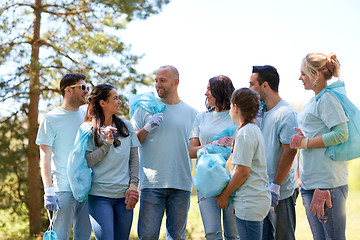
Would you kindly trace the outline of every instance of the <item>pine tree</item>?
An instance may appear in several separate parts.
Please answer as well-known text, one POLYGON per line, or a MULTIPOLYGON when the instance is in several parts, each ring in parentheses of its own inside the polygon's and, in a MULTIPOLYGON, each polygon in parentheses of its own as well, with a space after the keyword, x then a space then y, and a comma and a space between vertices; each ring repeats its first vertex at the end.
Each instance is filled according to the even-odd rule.
MULTIPOLYGON (((113 85, 120 89, 135 92, 137 85, 148 85, 152 81, 147 75, 138 73, 134 67, 138 62, 139 57, 131 54, 130 49, 120 38, 121 30, 126 28, 127 23, 135 19, 145 19, 151 15, 159 13, 163 5, 169 2, 168 0, 6 0, 0 2, 0 103, 8 107, 8 111, 1 110, 1 118, 10 119, 22 113, 27 119, 27 145, 28 173, 28 201, 30 228, 30 233, 34 234, 40 232, 42 203, 41 190, 41 183, 39 167, 39 150, 35 142, 38 126, 39 109, 43 106, 54 104, 54 99, 59 99, 58 83, 62 76, 70 72, 80 72, 85 74, 92 85, 105 82, 113 85)), ((125 106, 123 113, 127 112, 125 106)))

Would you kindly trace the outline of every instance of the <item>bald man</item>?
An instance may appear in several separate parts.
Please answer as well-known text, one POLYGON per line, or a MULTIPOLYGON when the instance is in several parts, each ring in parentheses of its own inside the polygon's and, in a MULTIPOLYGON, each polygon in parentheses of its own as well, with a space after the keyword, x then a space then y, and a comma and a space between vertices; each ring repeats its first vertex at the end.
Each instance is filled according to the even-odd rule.
POLYGON ((197 111, 181 100, 178 95, 179 75, 178 71, 174 66, 167 65, 159 68, 156 74, 155 83, 155 87, 161 101, 166 104, 166 108, 163 113, 152 115, 142 108, 138 108, 135 112, 131 120, 137 133, 138 139, 142 145, 140 148, 140 188, 141 192, 138 228, 138 234, 140 239, 158 239, 162 220, 165 210, 166 214, 166 227, 167 239, 185 239, 186 222, 190 202, 190 198, 192 187, 192 162, 188 153, 190 131, 197 111))

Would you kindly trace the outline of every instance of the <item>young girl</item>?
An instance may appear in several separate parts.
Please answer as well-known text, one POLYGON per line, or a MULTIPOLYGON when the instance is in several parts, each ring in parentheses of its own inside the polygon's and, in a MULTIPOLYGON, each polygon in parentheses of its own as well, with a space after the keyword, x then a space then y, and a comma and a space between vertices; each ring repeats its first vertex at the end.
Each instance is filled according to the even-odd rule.
POLYGON ((121 102, 114 87, 107 84, 98 84, 91 92, 88 99, 89 103, 84 123, 79 128, 86 128, 89 124, 92 128, 92 133, 88 140, 87 148, 85 157, 87 161, 87 165, 92 168, 93 174, 91 187, 88 198, 89 209, 91 225, 96 239, 128 239, 131 228, 134 208, 139 196, 137 191, 139 166, 137 151, 140 144, 136 134, 130 122, 117 116, 121 102))
POLYGON ((260 103, 258 94, 254 91, 248 88, 242 88, 237 90, 232 94, 231 103, 230 115, 234 123, 239 126, 233 142, 233 151, 232 155, 228 161, 226 167, 232 176, 230 182, 217 198, 219 208, 226 209, 228 205, 230 195, 235 191, 234 204, 236 219, 236 223, 241 240, 247 239, 251 240, 262 239, 263 220, 268 213, 271 203, 271 198, 269 189, 263 138, 260 130, 253 122, 259 108, 260 103))

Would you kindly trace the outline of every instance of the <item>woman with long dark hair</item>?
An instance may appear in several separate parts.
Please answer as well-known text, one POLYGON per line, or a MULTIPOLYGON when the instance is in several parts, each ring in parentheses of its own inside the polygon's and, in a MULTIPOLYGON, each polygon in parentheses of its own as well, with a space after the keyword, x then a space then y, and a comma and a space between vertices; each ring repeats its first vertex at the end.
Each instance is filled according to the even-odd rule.
POLYGON ((113 86, 106 84, 98 84, 91 92, 88 99, 89 102, 85 121, 80 127, 89 127, 85 125, 90 125, 92 129, 91 137, 88 138, 87 148, 85 156, 88 167, 92 169, 93 174, 91 188, 88 197, 90 218, 92 226, 96 239, 129 239, 133 216, 133 209, 138 200, 139 195, 137 190, 139 166, 138 157, 138 148, 140 145, 135 132, 129 121, 118 117, 121 102, 117 93, 113 86))
MULTIPOLYGON (((189 154, 191 158, 196 158, 198 150, 211 143, 214 136, 233 125, 233 123, 229 114, 230 106, 230 100, 234 87, 230 78, 223 75, 219 75, 210 79, 207 86, 207 90, 205 94, 207 111, 199 113, 195 119, 191 134, 189 150, 189 154)), ((215 197, 211 197, 205 198, 198 190, 198 202, 205 232, 206 239, 223 239, 222 224, 223 222, 224 233, 225 239, 238 239, 238 233, 233 212, 233 204, 225 210, 218 208, 215 197), (223 220, 221 219, 221 215, 223 216, 223 220)), ((231 146, 232 137, 227 137, 228 143, 226 143, 226 136, 221 143, 225 145, 230 144, 231 146)))

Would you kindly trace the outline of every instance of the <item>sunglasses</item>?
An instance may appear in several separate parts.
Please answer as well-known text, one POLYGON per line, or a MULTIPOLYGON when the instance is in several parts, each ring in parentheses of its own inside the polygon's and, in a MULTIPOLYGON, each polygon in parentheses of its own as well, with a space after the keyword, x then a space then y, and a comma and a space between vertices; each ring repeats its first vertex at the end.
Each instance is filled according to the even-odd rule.
POLYGON ((85 90, 89 91, 90 90, 89 86, 82 84, 77 84, 75 85, 67 86, 72 88, 75 87, 80 86, 82 91, 86 91, 85 90))
POLYGON ((121 141, 119 140, 119 136, 118 132, 114 133, 113 132, 114 139, 113 144, 115 148, 121 145, 121 141))

